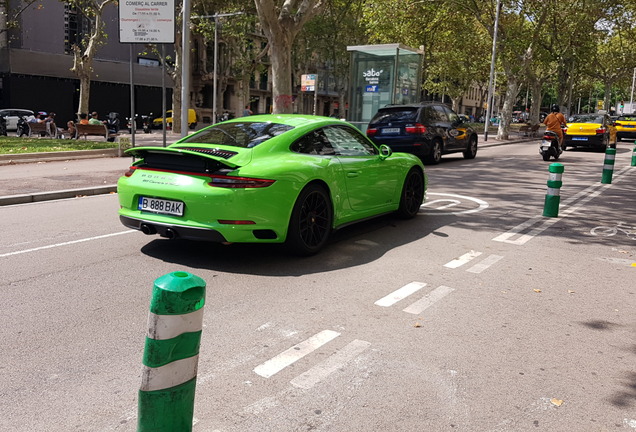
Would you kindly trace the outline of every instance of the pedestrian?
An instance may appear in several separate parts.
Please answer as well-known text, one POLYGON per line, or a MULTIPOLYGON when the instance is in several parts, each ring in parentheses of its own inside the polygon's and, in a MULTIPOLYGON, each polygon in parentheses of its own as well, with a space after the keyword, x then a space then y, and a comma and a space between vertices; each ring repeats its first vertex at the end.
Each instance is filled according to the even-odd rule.
POLYGON ((29 118, 27 122, 32 123, 39 123, 42 121, 40 112, 36 112, 32 118, 29 118))
POLYGON ((98 117, 98 113, 94 111, 94 112, 91 113, 91 117, 89 121, 88 120, 88 124, 96 125, 100 125, 104 124, 104 122, 99 120, 98 117))
POLYGON ((249 116, 253 114, 252 110, 250 109, 249 105, 246 105, 244 110, 243 112, 243 116, 249 116))
POLYGON ((80 121, 79 119, 79 124, 84 125, 85 125, 89 124, 88 115, 85 113, 80 113, 79 115, 80 121))

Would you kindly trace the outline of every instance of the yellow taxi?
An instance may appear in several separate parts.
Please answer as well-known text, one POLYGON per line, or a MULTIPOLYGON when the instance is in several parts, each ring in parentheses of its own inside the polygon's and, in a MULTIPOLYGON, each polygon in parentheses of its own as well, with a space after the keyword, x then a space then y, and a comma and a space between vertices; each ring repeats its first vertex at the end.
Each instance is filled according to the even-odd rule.
POLYGON ((568 147, 589 147, 603 149, 616 146, 617 138, 617 130, 613 122, 607 114, 577 114, 569 117, 566 126, 563 145, 564 149, 568 147))
MULTIPOLYGON (((197 124, 197 117, 196 113, 194 109, 188 109, 188 124, 190 129, 194 129, 197 124)), ((173 110, 166 110, 166 123, 168 128, 171 128, 173 120, 172 115, 173 110)), ((153 119, 153 128, 162 128, 163 119, 164 118, 161 117, 153 119)))
POLYGON ((625 139, 636 139, 636 113, 631 115, 622 115, 617 118, 615 123, 617 131, 617 137, 618 141, 625 139))

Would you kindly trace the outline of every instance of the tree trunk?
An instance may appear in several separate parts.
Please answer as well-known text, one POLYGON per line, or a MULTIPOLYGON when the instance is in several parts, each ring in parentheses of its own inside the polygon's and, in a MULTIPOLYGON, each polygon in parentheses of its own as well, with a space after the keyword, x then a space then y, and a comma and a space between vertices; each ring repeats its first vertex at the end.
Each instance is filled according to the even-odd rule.
POLYGON ((540 112, 542 96, 541 90, 542 88, 542 83, 537 77, 530 82, 531 90, 531 96, 532 98, 530 107, 529 122, 532 125, 540 123, 540 112))
POLYGON ((517 78, 511 73, 506 72, 507 80, 507 86, 503 106, 501 112, 501 117, 498 130, 497 139, 504 140, 509 138, 509 132, 513 108, 519 89, 519 83, 517 78))
POLYGON ((281 34, 274 36, 276 41, 273 41, 271 54, 272 74, 273 112, 277 114, 289 114, 293 113, 293 101, 291 79, 292 68, 291 67, 291 36, 286 32, 281 32, 281 34))

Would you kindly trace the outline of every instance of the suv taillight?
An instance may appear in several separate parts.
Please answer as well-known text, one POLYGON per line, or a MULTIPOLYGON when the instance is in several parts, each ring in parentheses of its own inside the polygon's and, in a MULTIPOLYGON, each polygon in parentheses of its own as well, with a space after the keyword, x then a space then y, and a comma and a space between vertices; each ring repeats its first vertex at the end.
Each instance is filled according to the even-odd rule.
POLYGON ((410 126, 406 126, 405 129, 406 133, 413 134, 417 134, 421 135, 426 133, 426 129, 427 130, 425 126, 419 123, 415 123, 417 124, 410 126))
POLYGON ((368 128, 366 132, 366 134, 368 137, 375 136, 377 133, 377 128, 368 128))

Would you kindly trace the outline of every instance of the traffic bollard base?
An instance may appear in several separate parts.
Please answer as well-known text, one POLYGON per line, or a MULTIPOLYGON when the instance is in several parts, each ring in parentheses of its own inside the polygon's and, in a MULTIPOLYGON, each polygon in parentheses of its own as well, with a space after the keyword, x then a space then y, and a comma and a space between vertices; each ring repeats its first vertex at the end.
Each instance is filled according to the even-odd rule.
POLYGON ((543 216, 548 217, 558 217, 558 214, 560 202, 560 195, 546 195, 545 198, 543 216))
POLYGON ((173 432, 177 431, 190 432, 192 428, 196 382, 196 378, 182 384, 165 390, 147 391, 139 391, 138 412, 139 412, 137 432, 173 432))

